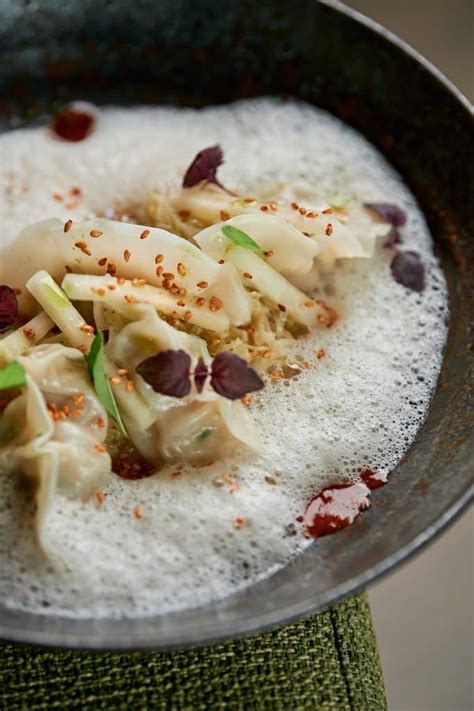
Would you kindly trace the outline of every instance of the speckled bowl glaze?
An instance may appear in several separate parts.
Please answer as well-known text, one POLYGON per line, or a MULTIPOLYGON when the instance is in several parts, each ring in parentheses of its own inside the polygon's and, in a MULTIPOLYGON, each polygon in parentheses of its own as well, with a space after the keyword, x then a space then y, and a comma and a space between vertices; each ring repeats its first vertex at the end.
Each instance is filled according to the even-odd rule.
POLYGON ((227 102, 243 97, 274 94, 299 97, 336 114, 355 127, 384 152, 417 197, 432 230, 449 285, 451 321, 443 368, 428 416, 413 445, 384 488, 373 493, 372 508, 341 533, 321 539, 277 574, 242 592, 202 608, 141 620, 72 620, 0 609, 0 638, 67 647, 142 649, 194 644, 260 631, 318 610, 379 577, 418 550, 457 516, 469 501, 473 466, 472 403, 469 399, 469 369, 472 363, 468 329, 472 310, 472 247, 473 241, 472 174, 472 115, 466 99, 434 68, 394 36, 337 2, 266 0, 148 0, 95 2, 91 0, 4 0, 0 5, 0 118, 3 129, 42 120, 58 102, 80 98, 103 104, 172 103, 192 106, 227 102))

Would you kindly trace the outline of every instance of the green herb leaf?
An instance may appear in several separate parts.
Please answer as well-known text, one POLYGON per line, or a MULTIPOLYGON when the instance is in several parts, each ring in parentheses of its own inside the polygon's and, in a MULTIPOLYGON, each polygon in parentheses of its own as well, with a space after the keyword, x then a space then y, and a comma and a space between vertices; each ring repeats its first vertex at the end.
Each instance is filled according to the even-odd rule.
POLYGON ((26 383, 26 372, 23 366, 17 361, 13 360, 7 364, 4 368, 0 370, 0 390, 14 388, 18 388, 24 386, 26 383))
POLYGON ((263 253, 264 251, 250 236, 241 230, 231 225, 225 225, 222 229, 223 234, 227 237, 236 245, 249 249, 254 252, 263 253))
POLYGON ((96 335, 93 341, 88 355, 86 358, 88 370, 94 386, 97 396, 107 411, 116 422, 121 432, 127 437, 127 433, 121 418, 105 368, 104 349, 104 338, 103 334, 100 330, 96 335))
POLYGON ((197 442, 200 442, 206 439, 211 435, 213 434, 214 430, 214 428, 209 427, 205 427, 199 433, 195 435, 192 439, 197 442))

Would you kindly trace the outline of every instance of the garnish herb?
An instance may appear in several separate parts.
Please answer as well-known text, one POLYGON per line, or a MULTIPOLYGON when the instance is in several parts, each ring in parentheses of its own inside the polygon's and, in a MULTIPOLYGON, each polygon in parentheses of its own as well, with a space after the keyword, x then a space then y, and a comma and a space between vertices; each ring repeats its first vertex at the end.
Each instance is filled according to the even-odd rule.
POLYGON ((1 333, 7 330, 16 322, 18 315, 18 302, 14 290, 5 285, 0 285, 0 333, 1 333))
POLYGON ((219 395, 231 400, 237 400, 249 393, 262 389, 265 385, 259 376, 242 358, 227 352, 218 354, 208 367, 200 357, 194 372, 191 372, 191 358, 184 350, 167 350, 150 357, 145 360, 137 366, 136 371, 156 392, 173 397, 182 398, 189 394, 191 390, 191 380, 193 376, 196 389, 201 393, 207 379, 210 378, 210 385, 219 395))
POLYGON ((425 287, 425 272, 423 264, 418 253, 413 251, 398 251, 394 257, 390 265, 393 278, 399 283, 407 288, 417 292, 423 291, 425 287))
POLYGON ((231 225, 225 225, 222 229, 223 234, 236 245, 246 248, 254 252, 263 253, 264 251, 247 233, 231 225))
POLYGON ((213 183, 226 190, 216 178, 217 170, 223 162, 223 153, 219 144, 202 150, 196 156, 184 175, 183 182, 183 188, 190 188, 204 181, 213 183))
POLYGON ((100 330, 96 335, 93 341, 88 355, 86 356, 86 360, 89 373, 94 385, 95 391, 100 401, 117 424, 121 432, 127 437, 127 433, 121 418, 105 368, 104 349, 104 338, 103 334, 100 330))
POLYGON ((0 370, 0 390, 14 388, 18 388, 26 385, 26 372, 23 366, 17 361, 13 360, 0 370))
POLYGON ((406 212, 396 205, 387 203, 365 203, 365 207, 372 210, 378 214, 384 221, 389 223, 395 227, 401 227, 405 225, 406 221, 406 212))

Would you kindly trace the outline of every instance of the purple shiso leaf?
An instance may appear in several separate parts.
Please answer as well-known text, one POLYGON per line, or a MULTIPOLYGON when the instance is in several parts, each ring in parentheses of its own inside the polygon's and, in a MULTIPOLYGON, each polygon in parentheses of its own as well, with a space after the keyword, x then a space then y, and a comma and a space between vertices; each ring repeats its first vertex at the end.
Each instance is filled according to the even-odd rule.
POLYGON ((6 331, 8 329, 16 322, 18 315, 18 302, 14 291, 9 287, 5 285, 0 285, 0 332, 6 331))
POLYGON ((218 394, 230 400, 236 400, 241 398, 247 394, 264 388, 264 383, 255 371, 241 358, 231 353, 225 352, 217 355, 212 363, 211 376, 211 385, 218 394))
POLYGON ((199 359, 194 371, 194 380, 197 391, 201 393, 208 376, 208 369, 202 358, 199 359))
POLYGON ((411 251, 398 251, 394 257, 390 265, 393 278, 400 284, 411 290, 419 292, 423 291, 425 287, 425 269, 418 253, 411 251))
POLYGON ((136 368, 136 372, 152 387, 154 391, 162 394, 178 398, 184 397, 190 393, 191 389, 190 373, 191 361, 189 354, 182 350, 166 350, 148 358, 140 363, 136 368))
POLYGON ((389 223, 395 227, 400 227, 406 224, 406 212, 394 204, 384 203, 365 203, 364 206, 376 212, 384 221, 389 223))
POLYGON ((190 188, 204 181, 213 183, 225 190, 224 186, 217 180, 217 170, 223 162, 223 152, 219 144, 202 150, 198 153, 185 173, 182 184, 183 188, 190 188))
POLYGON ((394 248, 402 242, 400 235, 396 227, 391 226, 391 227, 386 237, 384 244, 384 248, 394 248))

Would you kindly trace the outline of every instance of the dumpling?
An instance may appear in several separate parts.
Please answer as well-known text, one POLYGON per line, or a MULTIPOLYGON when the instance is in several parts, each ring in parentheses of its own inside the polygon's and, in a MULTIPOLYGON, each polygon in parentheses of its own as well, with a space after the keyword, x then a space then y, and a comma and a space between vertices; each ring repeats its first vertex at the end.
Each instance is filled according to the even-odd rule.
POLYGON ((106 355, 117 367, 126 369, 134 387, 132 391, 128 393, 125 385, 114 385, 114 392, 120 407, 127 430, 134 444, 146 459, 153 462, 180 460, 199 462, 217 458, 225 454, 239 441, 249 447, 259 451, 261 445, 258 433, 245 407, 239 402, 227 401, 209 388, 204 388, 202 393, 193 392, 187 397, 180 399, 158 394, 134 371, 141 361, 163 350, 184 350, 190 354, 195 363, 200 356, 208 364, 210 359, 205 341, 195 336, 177 330, 161 319, 152 307, 145 305, 134 305, 134 320, 116 332, 111 332, 106 348, 106 355), (153 414, 153 422, 144 428, 140 413, 135 414, 133 407, 127 406, 127 398, 139 396, 153 414))
POLYGON ((146 279, 147 283, 154 286, 162 286, 164 282, 193 297, 216 298, 233 325, 249 323, 251 308, 250 300, 235 270, 228 264, 219 265, 199 249, 182 238, 161 229, 98 218, 84 222, 71 223, 67 228, 59 219, 49 219, 26 228, 14 242, 4 249, 0 256, 0 282, 21 290, 19 300, 21 312, 32 315, 37 308, 33 299, 24 289, 24 285, 33 274, 43 269, 47 270, 53 279, 60 282, 68 270, 78 274, 103 275, 107 273, 133 280, 146 279))
POLYGON ((36 517, 36 528, 39 541, 45 546, 45 523, 56 489, 60 488, 69 496, 86 497, 92 494, 111 470, 111 460, 103 444, 107 431, 107 414, 95 395, 89 380, 83 356, 77 350, 58 345, 43 345, 32 349, 29 355, 17 358, 27 371, 27 385, 22 389, 22 393, 7 406, 0 420, 3 426, 12 432, 12 438, 0 446, 0 469, 7 471, 20 471, 35 483, 36 517))

